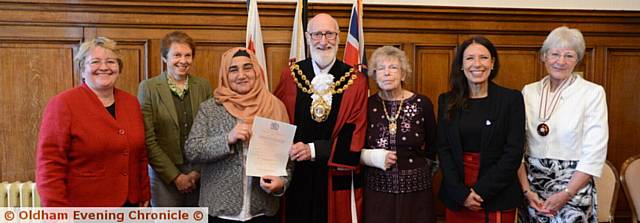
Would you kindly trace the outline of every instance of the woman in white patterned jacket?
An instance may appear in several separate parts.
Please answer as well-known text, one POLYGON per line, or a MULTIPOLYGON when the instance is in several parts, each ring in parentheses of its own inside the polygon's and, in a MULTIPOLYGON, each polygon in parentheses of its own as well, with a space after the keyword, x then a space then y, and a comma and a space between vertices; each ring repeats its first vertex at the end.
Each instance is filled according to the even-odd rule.
POLYGON ((526 152, 525 161, 519 171, 520 182, 525 196, 529 200, 528 220, 532 222, 569 223, 597 223, 596 198, 596 190, 593 177, 600 177, 607 153, 608 129, 606 97, 603 87, 588 81, 572 72, 584 56, 585 50, 584 38, 579 30, 562 26, 553 30, 544 41, 541 51, 541 59, 545 66, 548 75, 540 81, 526 85, 522 92, 524 97, 527 121, 526 126, 526 152))

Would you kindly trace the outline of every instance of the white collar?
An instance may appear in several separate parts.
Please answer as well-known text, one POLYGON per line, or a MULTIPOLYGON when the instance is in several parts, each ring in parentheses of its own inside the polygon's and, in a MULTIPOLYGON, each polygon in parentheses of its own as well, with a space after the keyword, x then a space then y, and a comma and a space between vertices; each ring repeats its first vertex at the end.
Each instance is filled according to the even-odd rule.
POLYGON ((313 60, 311 61, 313 66, 313 68, 315 75, 324 74, 329 74, 330 69, 332 68, 335 63, 336 59, 334 58, 332 62, 324 69, 320 69, 317 64, 313 60))

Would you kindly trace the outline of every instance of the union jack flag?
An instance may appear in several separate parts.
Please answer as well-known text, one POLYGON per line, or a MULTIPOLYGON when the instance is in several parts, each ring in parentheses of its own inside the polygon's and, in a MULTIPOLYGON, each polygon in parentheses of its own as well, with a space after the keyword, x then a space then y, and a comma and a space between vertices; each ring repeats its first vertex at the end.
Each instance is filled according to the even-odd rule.
POLYGON ((352 9, 349 26, 349 29, 345 46, 344 62, 349 65, 357 69, 362 72, 365 72, 366 66, 366 58, 364 44, 364 37, 363 32, 362 19, 363 7, 362 0, 354 0, 354 3, 352 9))

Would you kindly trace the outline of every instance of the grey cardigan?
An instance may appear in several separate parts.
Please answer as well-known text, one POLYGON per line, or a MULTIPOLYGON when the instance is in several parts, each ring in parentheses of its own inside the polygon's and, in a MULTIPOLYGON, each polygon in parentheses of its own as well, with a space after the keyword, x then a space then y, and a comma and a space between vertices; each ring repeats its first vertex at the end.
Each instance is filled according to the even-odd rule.
MULTIPOLYGON (((185 146, 185 156, 190 162, 203 164, 201 171, 201 183, 199 203, 200 207, 208 207, 210 216, 235 216, 241 212, 243 198, 243 177, 245 177, 245 167, 243 163, 243 154, 242 143, 228 144, 227 136, 236 124, 236 119, 228 113, 224 107, 212 98, 201 104, 185 146)), ((275 215, 279 207, 279 195, 269 194, 260 187, 258 178, 254 176, 251 187, 251 204, 248 212, 254 216, 261 213, 271 216, 275 215)), ((287 166, 288 177, 283 177, 286 189, 289 183, 292 172, 292 161, 287 166)))

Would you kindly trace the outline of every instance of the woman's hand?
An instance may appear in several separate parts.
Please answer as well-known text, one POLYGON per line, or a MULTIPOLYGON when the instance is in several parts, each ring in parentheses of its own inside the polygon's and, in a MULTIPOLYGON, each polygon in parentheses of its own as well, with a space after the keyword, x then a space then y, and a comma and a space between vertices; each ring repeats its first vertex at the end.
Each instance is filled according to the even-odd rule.
POLYGON ((572 196, 568 193, 564 191, 561 191, 554 194, 545 201, 543 205, 543 209, 547 210, 550 212, 555 213, 559 211, 567 202, 571 200, 572 196))
POLYGON ((549 210, 544 208, 544 202, 538 195, 538 194, 532 191, 528 191, 525 195, 529 202, 529 205, 533 208, 539 213, 543 214, 544 215, 554 215, 551 213, 553 212, 549 210))
POLYGON ((396 151, 388 151, 386 155, 384 166, 386 170, 387 169, 396 164, 397 158, 396 151))
POLYGON ((146 200, 148 201, 144 201, 139 203, 139 207, 147 207, 151 206, 148 204, 150 204, 150 200, 146 200))
POLYGON ((483 200, 473 189, 469 189, 471 190, 471 192, 466 199, 464 203, 464 206, 470 210, 474 211, 478 211, 482 210, 481 204, 483 201, 483 200))
POLYGON ((284 186, 284 182, 280 177, 272 176, 264 176, 260 178, 260 184, 261 188, 267 192, 272 194, 275 193, 279 193, 283 190, 284 186))
POLYGON ((186 174, 181 173, 181 174, 178 175, 174 181, 174 183, 176 186, 179 192, 184 193, 188 193, 195 189, 195 184, 192 182, 191 177, 190 177, 186 174))
POLYGON ((251 135, 251 125, 242 122, 238 122, 234 128, 229 132, 228 137, 228 143, 230 144, 234 144, 239 141, 237 140, 243 141, 247 141, 250 139, 251 135))

